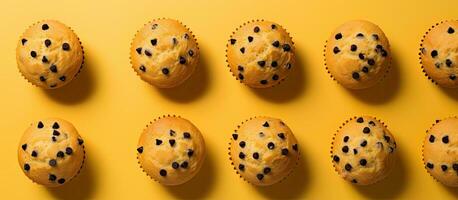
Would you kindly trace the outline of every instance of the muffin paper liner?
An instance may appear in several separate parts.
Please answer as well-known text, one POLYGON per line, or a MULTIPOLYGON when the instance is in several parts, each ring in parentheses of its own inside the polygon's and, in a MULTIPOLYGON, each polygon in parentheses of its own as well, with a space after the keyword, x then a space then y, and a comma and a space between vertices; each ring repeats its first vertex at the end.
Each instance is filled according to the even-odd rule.
MULTIPOLYGON (((233 77, 241 83, 251 88, 250 86, 245 83, 236 76, 233 73, 228 60, 228 50, 230 43, 230 41, 235 33, 241 28, 251 23, 258 22, 262 22, 267 20, 261 19, 255 19, 245 22, 235 29, 230 36, 228 42, 227 40, 225 54, 227 66, 229 69, 229 71, 233 77)), ((294 61, 292 67, 296 68, 295 67, 296 63, 296 50, 294 41, 290 34, 286 28, 280 25, 285 31, 288 35, 289 38, 291 39, 294 52, 294 61)), ((287 76, 282 79, 278 80, 277 83, 269 87, 263 88, 253 88, 254 89, 265 89, 272 88, 280 84, 285 81, 285 79, 289 77, 289 73, 287 76)))
MULTIPOLYGON (((274 185, 276 185, 282 182, 290 176, 299 163, 299 160, 301 156, 300 151, 296 151, 298 152, 298 154, 295 165, 288 173, 288 174, 284 176, 281 180, 271 185, 256 185, 252 183, 247 180, 239 173, 232 160, 231 149, 231 147, 232 137, 229 137, 228 150, 229 160, 236 174, 243 180, 253 186, 264 187, 268 187, 274 185)), ((266 116, 254 116, 256 117, 251 117, 248 119, 241 122, 234 131, 234 133, 237 133, 237 130, 245 123, 251 120, 255 119, 259 117, 268 117, 266 116)))
MULTIPOLYGON (((74 81, 75 79, 80 73, 82 69, 85 62, 85 55, 84 48, 81 41, 79 37, 74 31, 71 27, 66 24, 64 24, 67 28, 71 30, 73 34, 77 37, 78 41, 80 44, 82 51, 82 62, 80 67, 78 70, 78 71, 71 80, 67 83, 59 87, 51 88, 44 88, 37 85, 28 80, 18 68, 17 69, 21 75, 23 79, 24 79, 31 84, 36 87, 47 90, 55 90, 63 87, 69 85, 67 84, 71 84, 70 82, 74 81)), ((26 31, 37 24, 41 23, 49 20, 40 20, 28 26, 20 37, 19 40, 21 40, 25 32, 26 31)), ((63 23, 59 21, 59 22, 63 24, 63 23)))
MULTIPOLYGON (((343 178, 337 170, 337 169, 333 160, 334 153, 333 155, 334 147, 334 142, 337 134, 347 123, 360 117, 365 116, 363 115, 359 116, 354 116, 348 119, 344 122, 339 127, 334 134, 332 138, 331 145, 330 156, 332 165, 333 165, 334 170, 340 177, 346 181, 351 183, 351 182, 343 178)), ((377 118, 373 116, 367 115, 371 117, 372 117, 380 123, 387 129, 388 129, 388 127, 384 122, 377 118)), ((362 185, 353 183, 352 184, 360 186, 364 186, 366 185, 362 185)), ((382 179, 369 185, 372 185, 382 180, 384 179, 382 179)))
MULTIPOLYGON (((129 59, 131 67, 136 74, 137 76, 141 78, 140 73, 138 73, 135 69, 136 65, 135 67, 132 62, 132 57, 130 53, 133 47, 133 43, 138 34, 142 28, 148 25, 153 22, 160 20, 168 19, 170 20, 174 20, 181 24, 190 34, 194 40, 195 41, 197 50, 200 52, 200 50, 198 42, 194 33, 184 24, 179 20, 170 18, 162 17, 161 18, 157 18, 149 21, 146 23, 144 23, 142 27, 138 29, 133 38, 131 41, 129 51, 129 59)), ((200 60, 199 59, 199 63, 193 73, 195 73, 200 64, 200 60)), ((156 86, 146 81, 144 81, 156 87, 158 86, 156 86)), ((176 86, 174 87, 177 87, 181 85, 181 84, 176 86)), ((189 79, 192 75, 187 79, 188 81, 189 79)), ((185 80, 182 84, 186 82, 185 80)))

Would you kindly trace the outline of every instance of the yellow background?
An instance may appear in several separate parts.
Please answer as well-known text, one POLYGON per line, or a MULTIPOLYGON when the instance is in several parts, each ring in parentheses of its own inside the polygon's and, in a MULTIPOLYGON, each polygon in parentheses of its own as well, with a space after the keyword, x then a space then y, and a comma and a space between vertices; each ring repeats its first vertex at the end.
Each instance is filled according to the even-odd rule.
POLYGON ((441 89, 426 79, 421 71, 418 56, 419 43, 422 36, 431 25, 444 19, 458 19, 458 0, 378 1, 357 0, 309 1, 275 0, 250 1, 246 0, 199 0, 127 1, 103 0, 58 1, 48 0, 32 1, 2 0, 0 4, 0 89, 1 93, 0 140, 0 190, 2 199, 41 199, 58 198, 81 199, 162 199, 177 198, 244 199, 280 198, 339 199, 393 198, 406 199, 451 199, 457 197, 458 189, 449 189, 434 181, 425 171, 421 159, 421 145, 425 132, 436 119, 458 114, 458 90, 441 89), (275 186, 263 188, 253 187, 238 178, 228 160, 227 145, 231 132, 239 122, 255 115, 265 115, 281 118, 291 127, 299 142, 302 155, 300 164, 288 179, 275 186), (195 75, 180 88, 166 90, 159 90, 140 80, 131 68, 129 62, 130 42, 137 30, 149 20, 160 17, 178 18, 190 28, 197 37, 201 51, 201 65, 195 75), (298 65, 286 81, 273 89, 253 90, 237 82, 230 74, 225 61, 225 46, 231 32, 242 23, 252 19, 263 19, 275 21, 285 27, 291 33, 297 49, 298 65), (136 145, 140 132, 149 121, 163 114, 178 114, 190 120, 203 132, 207 145, 208 155, 202 171, 188 184, 176 187, 164 187, 149 179, 139 168, 136 158, 136 145), (348 91, 329 78, 323 63, 323 44, 333 29, 350 19, 366 19, 379 25, 390 39, 394 66, 387 79, 375 87, 364 91, 348 91), (17 163, 16 154, 19 138, 31 121, 50 116, 60 117, 72 121, 86 141, 87 163, 79 177, 62 188, 48 189, 34 184, 26 178, 17 163), (15 60, 15 50, 18 39, 27 26, 41 19, 57 19, 72 27, 81 39, 85 49, 86 63, 82 72, 69 86, 53 91, 44 91, 29 84, 19 75, 15 60), (396 168, 388 178, 378 184, 367 187, 356 187, 344 181, 333 171, 329 151, 332 135, 343 121, 352 116, 360 114, 374 115, 385 121, 395 136, 398 144, 398 160, 396 168))

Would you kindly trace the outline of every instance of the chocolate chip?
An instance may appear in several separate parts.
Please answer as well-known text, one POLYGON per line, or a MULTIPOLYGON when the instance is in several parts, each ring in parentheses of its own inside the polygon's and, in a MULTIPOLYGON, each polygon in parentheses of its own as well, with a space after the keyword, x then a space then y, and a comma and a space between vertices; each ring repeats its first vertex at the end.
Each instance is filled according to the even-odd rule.
POLYGON ((174 130, 170 130, 169 133, 170 136, 175 136, 175 132, 176 133, 174 130))
POLYGON ((60 127, 60 125, 56 122, 55 121, 52 127, 54 129, 59 129, 60 127))
POLYGON ((353 179, 351 182, 355 184, 358 183, 356 179, 353 179))
POLYGON ((274 41, 272 44, 273 46, 278 48, 280 45, 279 41, 274 41))
POLYGON ((361 167, 362 166, 366 166, 367 162, 367 160, 365 159, 361 159, 360 162, 361 167))
POLYGON ((359 53, 358 57, 360 58, 358 59, 364 60, 365 57, 363 53, 359 53))
POLYGON ((169 73, 169 69, 168 68, 164 68, 161 70, 164 75, 168 75, 169 73))
POLYGON ((281 151, 281 154, 284 155, 288 155, 289 151, 287 148, 283 148, 281 151))
POLYGON ((50 159, 52 160, 49 160, 48 164, 53 167, 57 165, 57 161, 54 159, 50 159))
POLYGON ((369 127, 364 127, 363 129, 363 133, 367 134, 371 132, 369 131, 371 131, 369 127))
POLYGON ((435 139, 435 136, 431 135, 430 134, 429 141, 430 143, 434 143, 435 139))
POLYGON ((265 61, 258 61, 257 63, 260 67, 264 67, 266 63, 265 61))
POLYGON ((442 172, 443 170, 444 172, 449 168, 445 165, 441 165, 442 172))
POLYGON ((240 171, 244 171, 245 170, 245 166, 243 164, 239 164, 238 168, 240 171))
POLYGON ((244 72, 242 71, 244 71, 244 67, 239 65, 238 67, 238 71, 244 72))
POLYGON ((156 139, 156 145, 161 145, 162 144, 162 140, 158 139, 156 139))
POLYGON ((58 70, 56 65, 51 65, 49 69, 51 72, 56 73, 57 73, 58 70))
POLYGON ((355 72, 352 73, 352 78, 356 80, 358 80, 360 77, 359 73, 355 72))
POLYGON ((239 144, 240 147, 243 148, 246 146, 246 142, 245 141, 241 141, 239 144))
POLYGON ((27 144, 24 144, 20 147, 25 151, 27 148, 27 144))
POLYGON ((189 162, 185 161, 180 165, 182 169, 183 168, 187 168, 188 167, 188 163, 189 162))
MULTIPOLYGON (((56 157, 61 158, 63 158, 65 156, 64 152, 60 151, 56 154, 56 157)), ((138 150, 138 149, 137 148, 137 150, 138 150)))
POLYGON ((365 140, 362 142, 361 142, 360 146, 363 147, 365 147, 367 145, 367 141, 365 140))
POLYGON ((278 65, 277 61, 272 61, 271 66, 272 67, 277 67, 278 65))
POLYGON ((426 165, 427 168, 432 169, 434 168, 434 165, 433 164, 428 162, 426 165))
POLYGON ((252 157, 257 160, 258 158, 259 160, 259 153, 256 152, 252 154, 252 157))
POLYGON ((340 50, 337 46, 333 48, 334 55, 335 54, 336 54, 340 52, 340 50))
POLYGON ((64 184, 66 180, 63 178, 59 179, 57 182, 60 184, 64 184))
POLYGON ((54 181, 58 178, 53 174, 49 174, 48 179, 50 181, 54 181))
POLYGON ((354 52, 355 51, 357 50, 357 46, 353 44, 352 43, 350 50, 354 52))
POLYGON ((44 76, 40 76, 39 78, 41 82, 45 82, 46 80, 46 78, 44 76))
POLYGON ((270 149, 271 150, 275 148, 275 144, 273 142, 269 142, 267 146, 269 150, 270 149))
POLYGON ((180 56, 179 59, 179 63, 181 64, 185 64, 186 63, 186 59, 184 57, 180 56))
POLYGON ((239 73, 238 76, 239 79, 241 80, 245 79, 244 78, 243 74, 239 73))
POLYGON ((253 37, 252 36, 248 36, 248 38, 247 38, 249 42, 252 42, 253 41, 253 37))
POLYGON ((456 163, 452 165, 453 170, 458 171, 458 163, 457 165, 456 163))
POLYGON ((446 144, 449 143, 449 136, 445 136, 442 138, 442 142, 446 144))
POLYGON ((373 121, 371 121, 370 120, 369 125, 374 126, 376 126, 375 122, 373 121))
POLYGON ((348 153, 349 149, 349 147, 348 146, 344 146, 343 148, 342 146, 342 152, 347 153, 348 153))
POLYGON ((257 25, 255 28, 254 26, 254 32, 257 33, 261 30, 260 29, 257 25))
POLYGON ((276 25, 274 24, 272 24, 271 27, 271 29, 276 29, 276 25))
POLYGON ((183 39, 189 39, 189 36, 186 32, 183 37, 185 38, 183 39))
POLYGON ((142 48, 140 47, 136 49, 136 51, 140 56, 141 54, 142 48))
POLYGON ((372 66, 373 65, 375 65, 375 60, 373 59, 368 59, 367 63, 372 66))
POLYGON ((360 116, 357 120, 358 123, 363 123, 364 121, 365 120, 361 117, 360 116))
POLYGON ((349 136, 345 136, 343 139, 344 142, 348 142, 349 138, 349 136))
POLYGON ((175 162, 172 163, 172 168, 174 169, 178 169, 179 167, 179 163, 175 162))
POLYGON ((84 143, 84 140, 83 140, 79 138, 78 139, 78 144, 81 145, 84 143))
POLYGON ((54 84, 49 86, 52 88, 55 88, 57 85, 58 84, 54 84))
POLYGON ((46 47, 49 47, 51 44, 51 40, 47 39, 46 39, 44 43, 46 47))
POLYGON ((293 150, 298 151, 298 146, 299 145, 296 144, 292 145, 293 150))
POLYGON ((49 28, 48 24, 43 24, 42 26, 42 30, 48 30, 49 28))
POLYGON ((151 28, 153 30, 157 29, 158 25, 159 24, 153 24, 151 28))
POLYGON ((362 69, 362 70, 364 73, 368 73, 369 72, 369 68, 366 66, 365 65, 362 69))
POLYGON ((151 57, 152 55, 152 53, 150 51, 146 50, 145 49, 144 53, 146 56, 151 57))
POLYGON ((236 42, 236 39, 230 39, 231 46, 232 44, 233 46, 236 42))
POLYGON ((56 130, 53 130, 53 135, 55 136, 59 136, 60 134, 60 132, 56 130))
POLYGON ((258 180, 262 180, 264 177, 264 175, 262 174, 257 174, 256 176, 258 180))
POLYGON ((174 139, 170 139, 169 142, 170 146, 173 147, 175 145, 176 141, 174 139))
POLYGON ((266 80, 262 80, 259 82, 263 85, 267 84, 269 82, 266 80))
POLYGON ((236 140, 238 139, 238 134, 232 134, 233 139, 236 140))
POLYGON ((167 171, 163 169, 161 169, 159 173, 161 175, 159 176, 165 177, 167 175, 167 171))
POLYGON ((276 135, 283 140, 285 139, 285 137, 284 133, 280 133, 276 135))
POLYGON ((266 121, 263 125, 263 127, 269 127, 269 123, 266 121))
POLYGON ((342 34, 341 33, 338 33, 335 35, 335 39, 338 40, 342 38, 342 34))
POLYGON ((178 40, 176 38, 172 38, 172 42, 174 46, 175 45, 178 44, 178 40))
POLYGON ((353 149, 354 154, 356 155, 358 153, 357 149, 353 149))
POLYGON ((30 165, 28 164, 24 164, 24 169, 25 171, 29 171, 30 169, 30 165))
POLYGON ((65 52, 66 51, 70 50, 70 45, 67 43, 63 43, 62 48, 65 52))
POLYGON ((245 52, 245 48, 243 46, 241 49, 240 47, 240 52, 243 54, 245 52))
POLYGON ((65 151, 65 152, 67 155, 71 155, 73 153, 73 149, 71 147, 67 147, 65 151))
POLYGON ((151 39, 150 41, 153 46, 156 46, 157 44, 157 39, 151 39))
POLYGON ((35 151, 32 151, 31 156, 33 157, 37 157, 38 155, 39 154, 35 151))
POLYGON ((55 136, 52 136, 52 141, 54 142, 58 141, 57 140, 55 136))
POLYGON ((333 156, 333 161, 335 162, 339 162, 340 160, 340 158, 336 155, 333 156))
POLYGON ((241 159, 245 159, 245 154, 242 152, 239 153, 239 158, 241 159))
POLYGON ((21 41, 22 45, 26 45, 25 44, 27 41, 27 39, 22 39, 21 41))
POLYGON ((451 80, 455 80, 456 79, 456 75, 452 75, 454 74, 450 75, 449 77, 451 80))
POLYGON ((383 136, 387 143, 388 142, 389 143, 391 138, 388 136, 383 136))
POLYGON ((267 167, 266 166, 263 170, 264 175, 265 174, 269 174, 271 172, 271 168, 267 167))
POLYGON ((373 39, 378 41, 379 40, 379 36, 376 34, 374 34, 372 35, 373 39))
POLYGON ((276 74, 275 74, 272 76, 272 80, 277 81, 279 78, 280 77, 276 74))
POLYGON ((285 65, 287 69, 291 69, 292 68, 292 64, 290 63, 288 63, 285 65))
POLYGON ((285 52, 289 52, 291 50, 291 46, 288 44, 283 44, 282 47, 285 52))
POLYGON ((451 27, 449 27, 447 31, 449 34, 453 34, 455 32, 453 28, 451 27))
POLYGON ((365 36, 361 33, 359 33, 355 36, 359 38, 361 38, 365 36))
POLYGON ((388 55, 387 51, 382 49, 381 53, 382 51, 382 56, 385 57, 388 55))
POLYGON ((191 136, 189 132, 184 132, 183 134, 183 138, 188 139, 192 138, 191 137, 191 136))
POLYGON ((188 149, 187 155, 189 156, 187 157, 192 157, 194 152, 192 149, 188 149))
POLYGON ((351 165, 347 163, 346 165, 345 163, 345 170, 347 171, 351 171, 352 170, 352 166, 351 165))
POLYGON ((35 58, 37 55, 38 54, 34 51, 31 51, 30 53, 31 57, 35 58))
POLYGON ((63 76, 59 77, 59 80, 64 81, 66 80, 66 76, 63 76))
POLYGON ((452 61, 450 59, 446 59, 446 62, 445 62, 447 66, 447 67, 451 67, 452 65, 452 61))
POLYGON ((431 53, 431 55, 433 58, 437 56, 438 54, 437 50, 433 50, 431 53))

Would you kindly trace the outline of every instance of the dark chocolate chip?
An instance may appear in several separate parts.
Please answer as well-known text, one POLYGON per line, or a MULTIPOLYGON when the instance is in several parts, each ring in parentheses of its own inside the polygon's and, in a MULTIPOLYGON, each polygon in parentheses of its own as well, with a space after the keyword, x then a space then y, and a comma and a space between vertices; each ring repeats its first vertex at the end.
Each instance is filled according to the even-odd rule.
POLYGON ((337 46, 333 48, 334 55, 335 54, 336 54, 340 52, 340 50, 337 46))
POLYGON ((263 85, 267 84, 269 82, 266 80, 262 80, 259 82, 263 85))
POLYGON ((34 51, 31 51, 30 53, 31 57, 35 58, 37 55, 38 54, 34 51))
POLYGON ((65 151, 65 152, 67 155, 71 155, 73 153, 73 149, 71 147, 67 147, 65 151))
POLYGON ((140 56, 141 54, 142 48, 140 47, 136 49, 136 51, 140 56))
POLYGON ((452 75, 454 74, 450 75, 449 77, 451 80, 455 80, 456 79, 456 75, 452 75))
POLYGON ((46 39, 44 43, 46 47, 49 47, 51 44, 51 40, 47 39, 46 39))
POLYGON ((354 154, 356 155, 358 153, 357 149, 353 149, 354 154))
POLYGON ((291 69, 292 68, 292 64, 291 63, 287 63, 286 66, 287 69, 291 69))
POLYGON ((388 55, 387 51, 383 49, 382 49, 381 53, 382 51, 382 56, 385 57, 388 55))
POLYGON ((352 78, 356 80, 358 80, 360 77, 359 73, 355 72, 352 73, 352 78))
POLYGON ((245 141, 241 141, 239 144, 240 147, 243 148, 246 146, 246 142, 245 141))
POLYGON ((375 65, 375 60, 373 59, 368 59, 367 63, 372 66, 373 65, 375 65))
POLYGON ((358 54, 359 59, 364 60, 365 58, 365 57, 363 53, 359 53, 359 56, 358 54))
POLYGON ((238 67, 238 71, 244 72, 242 71, 244 71, 244 67, 239 65, 238 67))
POLYGON ((365 140, 362 142, 361 142, 360 146, 363 147, 365 147, 367 145, 367 141, 365 140))
POLYGON ((260 67, 264 67, 266 63, 265 61, 258 61, 257 63, 260 67))
POLYGON ((263 170, 264 175, 265 174, 269 174, 271 172, 271 168, 267 167, 266 166, 263 170))
POLYGON ((231 46, 232 44, 233 46, 236 42, 236 39, 230 39, 231 46))
POLYGON ((187 168, 188 167, 188 163, 189 162, 185 161, 180 165, 182 169, 183 168, 187 168))
POLYGON ((44 76, 40 76, 39 78, 41 82, 45 82, 46 80, 46 78, 44 76))
POLYGON ((192 56, 193 58, 194 52, 193 50, 189 50, 188 53, 188 54, 191 58, 192 56))
POLYGON ((434 168, 434 165, 433 164, 428 162, 426 165, 427 168, 432 169, 434 168))
POLYGON ((245 154, 242 152, 239 153, 239 158, 241 159, 245 159, 245 154))
POLYGON ((67 43, 63 43, 62 48, 65 52, 66 51, 70 50, 70 45, 67 43))
POLYGON ((49 86, 52 88, 55 88, 57 85, 58 84, 54 84, 49 86))
POLYGON ((48 164, 53 167, 57 165, 57 161, 54 159, 50 159, 52 160, 49 160, 48 164))
POLYGON ((59 129, 60 127, 60 125, 56 122, 55 121, 52 127, 54 129, 59 129))
POLYGON ((280 77, 276 74, 275 74, 272 76, 272 80, 277 81, 279 78, 280 77))
POLYGON ((66 80, 66 76, 63 76, 59 77, 59 80, 64 81, 66 80))
POLYGON ((288 155, 289 151, 287 148, 283 148, 281 151, 281 154, 284 155, 288 155))
POLYGON ((180 56, 179 59, 179 63, 181 64, 185 64, 186 63, 186 59, 184 57, 180 56))
POLYGON ((342 146, 342 152, 347 153, 348 153, 349 149, 349 147, 348 146, 344 146, 343 148, 342 146))
POLYGON ((255 28, 254 26, 254 32, 257 33, 261 30, 260 29, 257 25, 255 28))
POLYGON ((258 180, 262 180, 264 177, 264 175, 262 174, 257 174, 256 176, 258 180))
POLYGON ((285 52, 289 52, 291 50, 291 46, 288 44, 283 44, 282 47, 285 52))
POLYGON ((284 133, 278 133, 277 136, 283 140, 285 139, 285 137, 284 133))
POLYGON ((374 34, 372 35, 373 39, 378 41, 379 40, 379 36, 376 34, 374 34))
POLYGON ((152 53, 150 51, 146 50, 145 49, 144 53, 146 56, 151 57, 152 55, 152 53))
POLYGON ((345 136, 343 139, 344 142, 348 142, 349 140, 349 136, 345 136))
POLYGON ((357 50, 357 46, 354 44, 352 44, 350 50, 354 52, 355 51, 357 50))
POLYGON ((244 78, 243 74, 239 73, 238 76, 239 79, 241 80, 245 79, 244 78))
POLYGON ((157 29, 158 25, 159 24, 153 24, 151 28, 153 30, 157 29))
POLYGON ((276 29, 276 25, 274 24, 272 24, 271 27, 271 29, 276 29))
POLYGON ((355 184, 358 183, 356 179, 353 179, 351 182, 355 184))
POLYGON ((333 156, 333 161, 335 162, 339 162, 340 160, 340 158, 336 155, 333 156))
POLYGON ((192 138, 191 137, 191 136, 189 132, 184 132, 183 134, 183 138, 188 139, 192 138))
POLYGON ((362 166, 366 166, 367 162, 367 160, 365 159, 361 159, 360 162, 361 167, 362 166))
POLYGON ((31 156, 33 157, 37 157, 38 155, 39 154, 35 151, 32 151, 31 156))
POLYGON ((64 178, 60 178, 60 180, 59 178, 57 182, 60 184, 64 184, 66 180, 64 178))
POLYGON ((238 139, 238 134, 232 134, 233 139, 236 140, 238 139))
POLYGON ((167 171, 163 169, 161 169, 159 173, 161 175, 159 176, 165 177, 167 175, 167 171))
POLYGON ((183 39, 189 39, 189 36, 186 32, 183 37, 185 38, 183 39))
POLYGON ((273 142, 269 142, 267 146, 269 150, 270 149, 271 150, 275 148, 275 144, 273 142))
POLYGON ((52 136, 52 141, 54 142, 58 141, 57 140, 55 136, 52 136))
POLYGON ((54 181, 58 178, 53 174, 49 174, 48 179, 50 181, 54 181))
POLYGON ((56 130, 53 130, 53 135, 55 136, 59 136, 60 134, 60 132, 56 130))
POLYGON ((369 125, 374 126, 376 126, 375 122, 373 121, 371 121, 370 120, 369 125))
POLYGON ((277 61, 272 61, 271 66, 272 67, 277 67, 278 65, 277 61))
POLYGON ((389 143, 391 139, 390 137, 385 135, 386 136, 383 136, 387 143, 388 142, 389 143))
POLYGON ((437 50, 433 50, 431 53, 431 55, 433 58, 437 56, 438 54, 437 50))
POLYGON ((269 127, 270 126, 268 122, 266 121, 263 125, 263 127, 269 127))
POLYGON ((164 68, 161 70, 164 75, 168 75, 169 73, 169 69, 168 68, 164 68))
POLYGON ((429 141, 430 143, 434 143, 435 139, 435 136, 431 135, 430 134, 429 141))
POLYGON ((364 73, 368 73, 369 72, 369 68, 366 66, 365 65, 362 69, 362 70, 364 73))
POLYGON ((178 169, 179 167, 179 163, 175 162, 172 163, 172 168, 174 169, 178 169))
POLYGON ((161 145, 162 144, 162 140, 158 139, 156 139, 156 145, 161 145))
POLYGON ((22 45, 26 45, 25 44, 27 41, 27 39, 22 39, 21 41, 22 45))
POLYGON ((274 41, 272 44, 273 46, 278 48, 280 45, 279 41, 274 41))
POLYGON ((345 170, 347 171, 351 171, 352 170, 352 166, 351 165, 347 163, 346 165, 345 163, 345 170))
POLYGON ((445 165, 441 165, 442 172, 443 170, 444 172, 449 168, 445 165))
POLYGON ((153 46, 156 46, 157 44, 157 39, 151 39, 150 41, 153 46))
POLYGON ((42 26, 42 30, 48 30, 49 28, 48 24, 43 24, 42 26))
POLYGON ((170 146, 173 147, 174 146, 176 141, 174 139, 170 139, 169 142, 170 146))
POLYGON ((335 35, 335 39, 338 40, 342 38, 342 34, 341 33, 338 33, 335 35))
POLYGON ((27 144, 24 144, 20 147, 25 151, 27 148, 27 144))
POLYGON ((170 136, 175 136, 175 132, 176 133, 174 130, 170 130, 169 133, 170 136))
POLYGON ((252 154, 252 157, 255 159, 259 159, 259 153, 256 152, 252 154))
POLYGON ((361 38, 365 36, 361 33, 359 33, 355 36, 359 38, 361 38))
POLYGON ((295 145, 292 145, 293 150, 298 151, 298 144, 293 144, 295 145))
POLYGON ((452 61, 450 59, 446 59, 446 62, 445 62, 447 66, 447 67, 451 67, 452 65, 452 61))
POLYGON ((371 132, 370 128, 368 127, 364 127, 363 129, 363 133, 367 134, 371 132))
POLYGON ((449 136, 445 136, 442 138, 442 142, 446 144, 449 143, 449 136))
POLYGON ((238 168, 240 171, 244 171, 245 170, 245 166, 243 164, 239 164, 238 168))
POLYGON ((81 145, 84 143, 84 140, 83 140, 79 138, 78 139, 78 144, 81 145))
MULTIPOLYGON (((64 152, 60 151, 56 154, 56 157, 61 158, 63 158, 65 156, 64 152)), ((138 149, 137 148, 137 150, 138 150, 138 149)))
POLYGON ((243 46, 241 49, 240 47, 240 52, 243 54, 245 52, 245 48, 243 46))
POLYGON ((248 38, 247 38, 249 42, 252 42, 253 41, 253 37, 252 36, 248 36, 248 38))
POLYGON ((451 27, 449 27, 447 31, 449 34, 452 34, 456 31, 451 27))
POLYGON ((365 120, 361 117, 360 116, 357 120, 358 123, 363 123, 364 121, 365 120))
POLYGON ((188 149, 187 155, 189 156, 187 157, 192 157, 194 152, 192 149, 188 149))
POLYGON ((49 69, 51 72, 56 73, 58 72, 57 66, 55 65, 51 65, 49 69))
POLYGON ((454 163, 452 166, 453 170, 458 171, 458 164, 454 163))

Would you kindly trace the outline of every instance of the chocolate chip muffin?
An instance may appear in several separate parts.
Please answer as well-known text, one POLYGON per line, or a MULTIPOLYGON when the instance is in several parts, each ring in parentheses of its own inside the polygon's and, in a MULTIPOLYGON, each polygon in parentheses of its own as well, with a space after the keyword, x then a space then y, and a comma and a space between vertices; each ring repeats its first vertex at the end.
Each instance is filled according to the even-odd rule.
POLYGON ((427 132, 423 145, 423 162, 428 173, 444 185, 454 187, 458 187, 458 152, 456 148, 458 144, 458 117, 452 117, 442 120, 438 120, 427 132))
POLYGON ((423 70, 428 78, 441 86, 449 88, 458 88, 458 78, 457 80, 458 72, 458 32, 458 20, 451 20, 439 23, 438 23, 430 29, 423 37, 420 49, 420 58, 423 70))
POLYGON ((295 61, 294 44, 287 31, 278 24, 272 22, 260 20, 253 20, 240 26, 231 36, 226 50, 227 61, 231 72, 238 80, 252 88, 267 88, 278 84, 287 77, 295 61))
POLYGON ((18 158, 19 164, 26 176, 36 183, 49 187, 54 187, 62 185, 69 181, 77 175, 82 167, 84 162, 85 156, 83 141, 74 126, 70 123, 64 120, 55 118, 49 118, 32 123, 25 132, 20 141, 18 151, 18 158))
POLYGON ((160 118, 149 124, 140 137, 137 149, 137 157, 144 172, 149 176, 160 183, 166 185, 180 185, 192 179, 199 171, 204 161, 205 155, 205 145, 204 140, 199 130, 189 121, 180 117, 167 115, 160 118))
POLYGON ((362 89, 372 87, 381 80, 389 69, 391 62, 390 46, 388 40, 382 30, 376 25, 368 21, 357 20, 350 21, 338 27, 329 38, 325 47, 325 65, 332 78, 345 87, 351 89, 362 89))
POLYGON ((199 50, 197 42, 192 32, 177 20, 169 19, 157 19, 150 22, 137 32, 131 46, 130 56, 132 66, 141 79, 159 88, 170 88, 178 86, 187 80, 195 70, 199 62, 199 50))
POLYGON ((23 76, 32 84, 45 89, 53 89, 61 87, 73 80, 80 70, 84 60, 83 49, 77 35, 67 26, 55 20, 44 20, 33 25, 28 28, 21 37, 17 45, 16 56, 18 67, 23 76))
POLYGON ((394 137, 383 123, 373 117, 367 116, 353 117, 342 125, 334 136, 331 148, 331 156, 333 165, 336 171, 346 180, 359 185, 367 185, 372 184, 386 177, 393 167, 395 159, 394 154, 396 147, 396 143, 394 137))
POLYGON ((298 146, 297 141, 289 127, 282 121, 278 119, 267 117, 256 117, 250 119, 239 125, 232 135, 229 146, 229 152, 231 163, 238 174, 245 180, 252 184, 259 186, 266 186, 274 184, 286 178, 292 171, 296 165, 299 158, 298 146))

